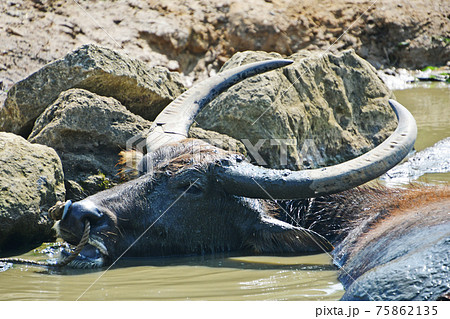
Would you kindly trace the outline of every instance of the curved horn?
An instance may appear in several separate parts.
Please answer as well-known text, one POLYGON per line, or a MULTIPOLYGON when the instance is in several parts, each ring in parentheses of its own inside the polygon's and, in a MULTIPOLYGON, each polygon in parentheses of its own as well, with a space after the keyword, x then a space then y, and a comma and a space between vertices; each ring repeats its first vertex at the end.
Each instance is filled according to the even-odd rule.
POLYGON ((246 162, 231 162, 217 167, 217 177, 227 192, 244 197, 282 199, 294 199, 316 197, 322 195, 337 193, 363 184, 382 175, 397 164, 409 153, 413 146, 417 135, 417 128, 414 118, 406 108, 394 100, 388 100, 398 119, 398 125, 393 134, 382 143, 370 151, 356 158, 340 164, 324 168, 298 171, 269 169, 252 165, 246 162))
POLYGON ((199 111, 209 102, 222 92, 237 83, 249 77, 291 64, 294 61, 282 59, 271 60, 247 64, 218 74, 194 86, 185 92, 168 105, 156 118, 151 128, 146 140, 147 152, 153 151, 163 145, 181 140, 187 138, 189 129, 199 111))

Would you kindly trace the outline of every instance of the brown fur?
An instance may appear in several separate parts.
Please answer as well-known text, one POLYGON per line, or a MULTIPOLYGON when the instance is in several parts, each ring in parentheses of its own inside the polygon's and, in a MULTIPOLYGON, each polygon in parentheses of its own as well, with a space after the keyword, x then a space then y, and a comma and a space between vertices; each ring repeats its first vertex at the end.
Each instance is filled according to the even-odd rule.
POLYGON ((405 190, 385 190, 385 196, 374 202, 371 208, 364 214, 371 215, 370 222, 358 234, 352 249, 353 252, 361 250, 372 240, 376 240, 384 233, 393 233, 400 236, 410 228, 419 224, 422 226, 432 226, 448 220, 450 211, 450 186, 434 187, 415 186, 405 190))
MULTIPOLYGON (((276 217, 294 225, 311 229, 323 235, 333 243, 338 244, 352 232, 352 236, 360 236, 376 227, 390 216, 405 214, 416 207, 422 207, 435 202, 441 202, 450 197, 450 186, 417 186, 411 185, 406 189, 392 189, 379 185, 374 186, 362 186, 336 194, 301 200, 283 201, 276 201, 272 209, 276 217)), ((356 237, 352 241, 357 242, 356 237)))

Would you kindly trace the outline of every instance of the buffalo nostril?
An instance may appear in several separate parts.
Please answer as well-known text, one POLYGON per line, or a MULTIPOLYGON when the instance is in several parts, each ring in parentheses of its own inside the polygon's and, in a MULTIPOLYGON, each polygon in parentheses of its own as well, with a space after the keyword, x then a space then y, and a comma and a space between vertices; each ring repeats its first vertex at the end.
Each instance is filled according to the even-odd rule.
POLYGON ((86 199, 72 204, 68 203, 64 204, 64 209, 63 216, 58 225, 58 229, 61 236, 64 240, 71 244, 77 245, 80 241, 84 232, 88 220, 91 226, 95 226, 103 215, 95 203, 86 199))
POLYGON ((97 209, 97 207, 92 201, 86 200, 82 200, 84 201, 77 202, 70 205, 65 204, 62 220, 64 220, 67 218, 74 219, 79 221, 83 221, 88 218, 90 221, 96 221, 104 215, 97 209), (69 210, 70 207, 70 212, 69 210))

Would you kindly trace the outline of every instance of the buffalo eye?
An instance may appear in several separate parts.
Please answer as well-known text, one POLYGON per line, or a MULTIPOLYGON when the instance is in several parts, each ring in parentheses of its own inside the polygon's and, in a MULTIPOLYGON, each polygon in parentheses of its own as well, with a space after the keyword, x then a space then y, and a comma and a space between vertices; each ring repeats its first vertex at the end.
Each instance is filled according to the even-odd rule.
POLYGON ((200 186, 201 185, 196 185, 196 183, 192 183, 181 185, 177 188, 182 192, 188 194, 196 195, 200 195, 203 192, 200 186))
POLYGON ((199 195, 203 194, 206 189, 206 179, 204 175, 195 169, 189 169, 177 174, 169 179, 169 183, 172 184, 175 189, 179 192, 183 194, 199 195))

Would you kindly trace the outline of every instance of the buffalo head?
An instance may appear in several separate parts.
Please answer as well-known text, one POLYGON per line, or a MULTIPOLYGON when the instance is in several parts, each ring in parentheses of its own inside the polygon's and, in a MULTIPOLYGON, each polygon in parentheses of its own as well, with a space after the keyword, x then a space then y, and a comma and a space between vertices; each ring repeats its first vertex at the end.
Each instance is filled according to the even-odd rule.
POLYGON ((95 267, 112 263, 123 255, 143 257, 188 254, 202 254, 231 251, 247 254, 300 254, 330 251, 333 247, 326 239, 316 232, 280 221, 273 216, 272 199, 297 199, 335 193, 358 186, 379 176, 394 166, 405 157, 413 146, 416 135, 415 121, 409 112, 395 101, 389 101, 398 118, 398 126, 394 133, 380 145, 362 156, 338 165, 319 169, 298 171, 268 169, 252 165, 240 154, 222 150, 200 140, 187 139, 188 130, 201 108, 227 88, 248 77, 290 64, 290 60, 272 60, 245 65, 219 74, 191 88, 166 107, 155 120, 146 141, 148 153, 142 158, 139 166, 141 177, 74 203, 67 203, 62 218, 57 227, 60 236, 69 243, 77 244, 82 236, 85 221, 90 220, 91 230, 89 243, 72 265, 76 267, 95 267))

